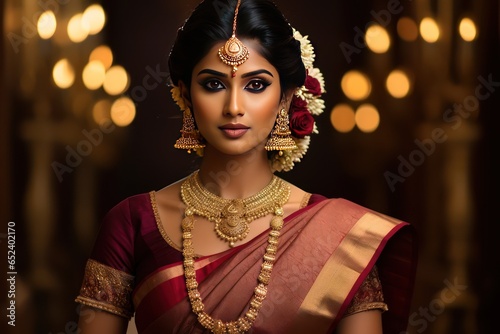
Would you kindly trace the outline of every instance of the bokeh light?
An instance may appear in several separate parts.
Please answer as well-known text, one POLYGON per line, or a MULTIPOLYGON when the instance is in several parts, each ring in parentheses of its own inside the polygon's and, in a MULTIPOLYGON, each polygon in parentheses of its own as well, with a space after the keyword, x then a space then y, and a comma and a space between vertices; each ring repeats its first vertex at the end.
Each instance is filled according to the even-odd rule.
POLYGON ((385 28, 377 24, 369 26, 366 32, 365 36, 365 40, 367 45, 370 50, 374 52, 379 54, 387 52, 389 48, 391 43, 389 35, 385 28))
POLYGON ((83 15, 80 13, 75 15, 69 20, 67 28, 67 32, 69 37, 72 42, 77 43, 84 41, 88 37, 89 31, 89 27, 87 23, 82 19, 83 15))
POLYGON ((117 95, 123 93, 127 89, 129 84, 129 80, 128 75, 125 69, 122 66, 116 65, 108 69, 106 73, 105 78, 103 85, 104 90, 110 95, 117 95))
POLYGON ((103 85, 105 78, 106 74, 106 70, 103 64, 99 60, 95 60, 88 63, 85 67, 83 71, 82 76, 83 82, 86 87, 91 90, 95 90, 99 88, 103 85))
POLYGON ((362 131, 366 133, 370 133, 376 130, 380 123, 380 116, 378 111, 376 107, 370 104, 363 104, 356 109, 355 116, 355 122, 358 128, 362 131))
POLYGON ((55 16, 53 12, 49 10, 42 13, 39 18, 37 22, 37 29, 39 36, 43 39, 47 39, 51 38, 54 34, 56 30, 57 26, 57 21, 55 16))
POLYGON ((83 13, 82 20, 87 27, 88 25, 88 34, 93 35, 98 34, 103 28, 105 24, 106 20, 106 16, 104 11, 101 5, 97 4, 93 4, 88 7, 83 13))
POLYGON ((112 66, 113 60, 113 55, 112 51, 109 46, 105 45, 101 45, 97 47, 96 47, 91 53, 89 57, 89 62, 95 61, 99 61, 102 63, 106 70, 107 70, 112 66))
POLYGON ((331 123, 335 130, 342 133, 346 133, 352 131, 355 126, 355 113, 352 107, 347 104, 337 104, 332 110, 330 115, 330 119, 331 123))
POLYGON ((54 83, 60 88, 65 89, 70 87, 73 85, 75 78, 75 73, 73 68, 68 59, 65 58, 58 61, 55 65, 52 72, 54 83))
POLYGON ((464 41, 470 42, 476 39, 477 33, 477 29, 475 24, 473 20, 469 18, 463 18, 460 23, 459 26, 459 31, 460 35, 464 41))
POLYGON ((393 97, 398 98, 402 98, 408 95, 411 87, 410 80, 408 76, 404 71, 400 70, 393 70, 388 76, 386 82, 386 87, 388 91, 393 97))
POLYGON ((97 124, 102 125, 109 121, 111 118, 111 107, 112 103, 108 100, 106 99, 102 99, 95 103, 92 110, 92 115, 93 119, 97 124))
POLYGON ((430 18, 427 17, 422 20, 420 24, 420 33, 422 37, 426 42, 430 43, 434 43, 439 39, 440 35, 440 30, 438 25, 434 19, 430 18))
POLYGON ((371 83, 367 76, 359 71, 353 70, 344 74, 341 80, 341 86, 344 93, 347 97, 353 100, 361 100, 365 99, 370 95, 371 91, 371 83))
POLYGON ((400 38, 404 40, 409 42, 417 40, 418 36, 418 27, 415 21, 412 19, 408 17, 402 17, 402 18, 398 20, 397 27, 397 31, 400 38))
POLYGON ((131 124, 135 118, 136 114, 136 108, 134 102, 128 97, 124 96, 119 98, 112 104, 111 109, 111 118, 114 123, 122 128, 131 124))

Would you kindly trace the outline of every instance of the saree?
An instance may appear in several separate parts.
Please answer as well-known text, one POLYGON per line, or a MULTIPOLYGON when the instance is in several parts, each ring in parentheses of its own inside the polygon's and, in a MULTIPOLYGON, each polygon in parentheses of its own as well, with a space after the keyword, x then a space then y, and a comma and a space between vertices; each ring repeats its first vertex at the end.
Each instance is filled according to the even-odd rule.
MULTIPOLYGON (((316 196, 309 205, 287 217, 279 239, 278 250, 266 298, 250 333, 332 333, 364 280, 376 264, 388 310, 382 314, 384 333, 399 333, 406 330, 416 269, 416 245, 413 228, 407 223, 380 214, 343 199, 327 199, 316 196)), ((83 284, 77 302, 104 309, 129 318, 134 312, 138 333, 207 333, 206 329, 199 325, 187 298, 181 254, 163 232, 154 203, 154 194, 150 193, 149 208, 145 195, 134 197, 113 214, 130 223, 117 232, 115 227, 105 226, 96 243, 90 263, 110 271, 109 277, 121 276, 122 285, 109 283, 98 289, 109 291, 97 303, 94 296, 97 284, 83 284), (99 239, 111 232, 116 237, 104 242, 99 239), (113 304, 107 299, 115 295, 113 304), (143 223, 152 220, 154 224, 143 223), (131 296, 127 301, 123 296, 131 296)), ((245 244, 217 254, 196 258, 196 276, 206 312, 216 319, 232 321, 244 315, 256 284, 267 242, 267 231, 245 244)))

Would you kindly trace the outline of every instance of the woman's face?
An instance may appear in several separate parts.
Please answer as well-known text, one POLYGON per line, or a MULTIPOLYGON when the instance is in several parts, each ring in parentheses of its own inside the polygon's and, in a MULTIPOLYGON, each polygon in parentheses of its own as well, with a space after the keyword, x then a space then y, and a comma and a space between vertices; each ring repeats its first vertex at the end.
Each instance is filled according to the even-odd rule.
POLYGON ((198 129, 207 142, 207 148, 211 147, 225 154, 233 155, 244 154, 257 147, 262 149, 270 132, 273 128, 277 113, 280 109, 281 93, 280 80, 277 70, 263 57, 257 51, 258 43, 250 40, 243 40, 244 44, 248 47, 250 55, 247 61, 239 66, 236 75, 232 77, 232 67, 223 63, 218 56, 218 50, 224 43, 216 44, 208 53, 195 67, 192 74, 192 81, 190 93, 192 108, 198 129))

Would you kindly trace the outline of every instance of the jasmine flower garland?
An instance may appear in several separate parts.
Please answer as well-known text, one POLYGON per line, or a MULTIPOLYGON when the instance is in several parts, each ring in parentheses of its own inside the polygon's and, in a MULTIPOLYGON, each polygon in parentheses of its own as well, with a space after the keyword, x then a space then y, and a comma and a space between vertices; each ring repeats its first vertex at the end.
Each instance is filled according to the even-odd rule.
POLYGON ((293 169, 295 163, 300 161, 306 153, 309 147, 311 133, 318 133, 317 127, 312 116, 320 115, 324 111, 325 105, 324 100, 320 98, 325 91, 325 83, 323 75, 319 69, 314 67, 315 56, 314 49, 307 36, 303 36, 294 28, 294 38, 301 43, 301 57, 307 72, 307 76, 304 85, 297 90, 292 100, 290 111, 290 127, 293 139, 297 145, 297 149, 284 151, 281 157, 277 152, 273 152, 270 159, 271 166, 273 171, 288 171, 293 169))

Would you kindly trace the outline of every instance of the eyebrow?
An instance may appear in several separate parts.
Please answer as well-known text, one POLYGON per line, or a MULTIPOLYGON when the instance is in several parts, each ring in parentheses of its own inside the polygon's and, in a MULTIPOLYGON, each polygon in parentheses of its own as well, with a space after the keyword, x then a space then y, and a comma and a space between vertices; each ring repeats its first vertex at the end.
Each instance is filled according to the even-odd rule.
MULTIPOLYGON (((270 71, 264 69, 260 69, 255 71, 245 73, 240 77, 245 78, 253 76, 264 73, 264 74, 268 74, 269 76, 274 77, 270 71)), ((205 74, 210 74, 221 77, 227 77, 229 76, 225 73, 224 73, 210 69, 202 69, 198 74, 198 75, 205 74)))
POLYGON ((268 76, 274 77, 271 72, 268 71, 264 69, 260 69, 260 70, 253 71, 251 72, 245 73, 240 77, 245 78, 253 76, 264 73, 270 75, 268 76))
POLYGON ((224 73, 210 69, 202 69, 198 74, 198 75, 205 74, 205 73, 210 74, 221 77, 227 77, 228 75, 224 73))

